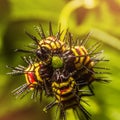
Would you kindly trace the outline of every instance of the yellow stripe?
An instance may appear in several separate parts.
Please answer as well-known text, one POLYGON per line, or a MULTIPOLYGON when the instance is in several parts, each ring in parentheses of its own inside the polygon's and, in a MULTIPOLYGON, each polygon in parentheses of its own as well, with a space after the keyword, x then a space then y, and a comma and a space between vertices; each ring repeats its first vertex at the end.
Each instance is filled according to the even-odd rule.
POLYGON ((67 80, 66 82, 60 83, 53 82, 52 87, 54 87, 61 88, 69 85, 69 82, 67 80))
MULTIPOLYGON (((53 41, 52 44, 51 44, 54 49, 58 49, 61 48, 61 46, 63 46, 64 43, 63 42, 56 39, 56 37, 48 37, 46 40, 46 42, 50 44, 51 41, 53 41)), ((62 47, 62 48, 62 50, 64 50, 66 49, 62 47)))
MULTIPOLYGON (((26 73, 30 72, 34 72, 34 75, 37 77, 35 78, 41 82, 43 82, 42 77, 41 79, 39 71, 41 62, 39 63, 35 63, 31 65, 29 65, 29 67, 23 72, 25 72, 25 76, 27 84, 29 84, 29 82, 28 77, 26 73)), ((38 84, 36 83, 38 82, 34 83, 34 84, 38 84)))
POLYGON ((90 61, 90 57, 88 55, 85 60, 84 65, 85 65, 90 61))
POLYGON ((68 95, 70 96, 64 97, 60 96, 56 94, 56 98, 60 101, 66 101, 74 97, 74 95, 72 94, 68 95))
POLYGON ((29 72, 34 70, 34 65, 29 65, 28 68, 25 69, 25 72, 28 72, 29 70, 29 72))
MULTIPOLYGON (((72 91, 74 86, 75 86, 75 82, 73 78, 71 76, 68 81, 68 84, 70 84, 68 90, 67 88, 64 88, 67 90, 65 91, 60 92, 62 91, 58 88, 59 89, 55 88, 55 87, 54 85, 52 89, 53 91, 54 92, 60 95, 62 94, 63 95, 68 93, 72 91), (72 83, 70 83, 70 82, 71 82, 72 83)), ((57 85, 59 85, 58 83, 57 85)), ((62 87, 64 87, 63 85, 62 87)))
POLYGON ((54 36, 50 37, 47 37, 46 40, 52 41, 56 41, 56 37, 52 37, 54 36))
MULTIPOLYGON (((55 50, 61 48, 62 51, 65 51, 65 48, 64 45, 63 45, 64 43, 56 39, 56 37, 48 37, 48 38, 46 38, 46 39, 39 42, 40 45, 43 47, 45 47, 48 48, 49 50, 55 50), (63 47, 61 48, 61 46, 63 47), (50 46, 52 46, 50 47, 50 46), (52 47, 52 48, 51 48, 52 47)), ((41 48, 38 46, 38 49, 41 48)))
POLYGON ((85 53, 85 54, 89 54, 88 53, 85 47, 84 46, 80 46, 82 50, 83 49, 85 53))
MULTIPOLYGON (((84 58, 85 57, 76 57, 75 61, 75 65, 76 69, 80 69, 81 66, 83 62, 84 58), (80 59, 79 60, 79 58, 80 58, 80 59)), ((81 46, 76 46, 73 52, 74 52, 74 55, 77 56, 85 55, 83 51, 81 46), (76 52, 79 51, 81 53, 76 52)))
POLYGON ((88 64, 88 68, 92 68, 95 64, 95 62, 91 61, 89 65, 88 64))
POLYGON ((35 69, 35 75, 38 81, 43 82, 42 78, 40 76, 39 69, 41 68, 38 67, 36 68, 35 69))
POLYGON ((59 89, 53 88, 52 87, 52 91, 56 94, 56 93, 60 95, 61 93, 59 89))
POLYGON ((34 66, 29 65, 27 69, 24 71, 25 75, 25 78, 28 85, 29 83, 29 82, 28 78, 27 73, 33 71, 34 67, 34 66))
POLYGON ((53 50, 57 49, 57 47, 55 43, 56 42, 51 42, 51 45, 53 50))
POLYGON ((75 81, 74 80, 71 76, 68 80, 69 81, 67 81, 60 83, 53 82, 52 85, 52 87, 60 88, 68 86, 71 81, 75 81))
MULTIPOLYGON (((76 51, 76 49, 72 48, 72 52, 74 53, 75 56, 80 56, 79 55, 76 51)), ((78 62, 79 59, 80 58, 76 57, 74 62, 74 63, 78 62)))
MULTIPOLYGON (((90 58, 89 55, 87 55, 85 61, 84 60, 84 65, 85 65, 89 62, 90 58)), ((85 47, 83 46, 81 46, 82 50, 86 53, 83 54, 88 54, 88 53, 85 47)))
POLYGON ((66 49, 63 45, 62 47, 62 51, 63 53, 66 49))
POLYGON ((28 78, 26 73, 25 76, 25 78, 28 85, 29 83, 28 78))
POLYGON ((61 46, 62 45, 61 42, 57 41, 56 44, 57 48, 59 49, 61 46))
POLYGON ((57 93, 59 95, 64 95, 71 92, 73 89, 73 87, 68 87, 70 88, 66 89, 66 91, 62 91, 61 93, 61 91, 54 88, 53 87, 53 92, 57 93))
POLYGON ((50 50, 51 50, 51 48, 49 44, 45 44, 41 46, 47 48, 50 50))
POLYGON ((34 66, 35 66, 35 70, 33 71, 35 71, 35 75, 38 81, 43 82, 43 81, 40 75, 40 66, 41 62, 37 63, 35 63, 34 66))
MULTIPOLYGON (((77 46, 74 48, 78 48, 78 49, 80 52, 79 57, 81 55, 85 55, 82 49, 82 46, 77 46)), ((80 63, 83 63, 84 57, 80 57, 80 63)))

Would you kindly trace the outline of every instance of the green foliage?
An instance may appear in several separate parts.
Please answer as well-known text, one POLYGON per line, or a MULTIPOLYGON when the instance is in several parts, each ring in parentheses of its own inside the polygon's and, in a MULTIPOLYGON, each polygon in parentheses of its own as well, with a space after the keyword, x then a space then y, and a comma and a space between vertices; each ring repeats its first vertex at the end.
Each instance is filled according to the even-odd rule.
MULTIPOLYGON (((18 77, 20 76, 12 77, 5 74, 10 71, 4 66, 8 65, 15 66, 18 64, 24 64, 19 56, 23 56, 23 53, 13 53, 14 49, 19 48, 27 49, 27 45, 32 42, 24 33, 24 29, 37 36, 38 36, 33 28, 34 25, 39 25, 40 22, 43 26, 46 31, 48 27, 48 22, 51 21, 53 25, 54 34, 57 31, 58 23, 61 23, 61 26, 65 33, 67 27, 75 36, 80 35, 82 36, 88 32, 92 31, 91 39, 98 40, 103 42, 103 48, 105 51, 105 57, 110 59, 109 66, 111 70, 112 75, 108 77, 112 80, 110 84, 106 85, 100 85, 95 83, 95 90, 96 96, 90 99, 90 108, 88 107, 89 111, 93 114, 93 120, 119 120, 120 116, 120 106, 119 102, 120 96, 119 97, 120 90, 120 86, 119 88, 120 82, 119 80, 120 76, 119 72, 120 70, 119 64, 120 56, 119 58, 120 46, 120 33, 119 35, 120 27, 120 0, 82 0, 50 0, 0 0, 0 64, 0 77, 1 75, 0 84, 0 107, 1 105, 0 114, 0 119, 3 119, 22 120, 26 119, 33 120, 34 117, 37 120, 43 120, 41 119, 47 120, 51 118, 51 114, 43 114, 42 110, 44 105, 39 105, 41 104, 31 102, 29 96, 22 100, 18 99, 18 100, 13 99, 10 92, 15 88, 21 84, 25 82, 24 77, 18 77), (16 111, 18 111, 17 116, 19 116, 15 119, 14 115, 16 114, 16 111), (33 110, 30 109, 33 108, 37 110, 33 110), (30 114, 35 113, 37 114, 30 114)), ((47 102, 46 98, 43 102, 47 102)), ((73 120, 73 118, 69 118, 69 120, 73 120)), ((53 119, 55 115, 52 114, 53 119)))

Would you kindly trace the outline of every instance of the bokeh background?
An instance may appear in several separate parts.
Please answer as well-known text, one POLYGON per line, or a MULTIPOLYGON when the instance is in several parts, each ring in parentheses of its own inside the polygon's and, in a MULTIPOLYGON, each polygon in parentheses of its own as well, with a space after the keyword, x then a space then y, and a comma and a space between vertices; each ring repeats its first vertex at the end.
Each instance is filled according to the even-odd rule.
POLYGON ((55 113, 54 109, 49 112, 47 114, 42 111, 43 107, 49 102, 49 98, 45 98, 43 102, 41 103, 31 100, 29 95, 23 99, 16 99, 11 95, 11 91, 20 85, 25 82, 24 76, 15 76, 15 77, 5 74, 10 71, 6 66, 7 65, 15 66, 19 64, 24 64, 20 57, 26 55, 22 53, 15 53, 13 49, 20 48, 26 49, 28 44, 33 42, 26 36, 24 32, 25 30, 37 36, 36 32, 34 29, 34 25, 42 24, 46 32, 48 32, 48 22, 51 21, 53 25, 54 33, 56 33, 58 29, 58 23, 61 23, 62 27, 65 28, 69 27, 69 29, 75 36, 79 35, 80 37, 84 35, 90 31, 92 31, 90 38, 95 41, 101 41, 103 44, 102 49, 104 49, 104 56, 109 60, 108 65, 112 74, 107 77, 112 81, 108 84, 102 84, 94 83, 94 87, 96 96, 90 98, 87 102, 91 105, 88 108, 92 116, 92 120, 120 120, 120 0, 60 0, 0 0, 0 120, 54 120, 54 113, 55 113))

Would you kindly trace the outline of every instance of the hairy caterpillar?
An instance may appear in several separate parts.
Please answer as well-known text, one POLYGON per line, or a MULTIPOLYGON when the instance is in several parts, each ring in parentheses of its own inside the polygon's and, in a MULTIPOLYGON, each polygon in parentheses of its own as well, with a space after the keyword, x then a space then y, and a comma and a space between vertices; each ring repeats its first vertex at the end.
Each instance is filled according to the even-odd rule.
MULTIPOLYGON (((41 95, 43 91, 45 92, 47 96, 55 98, 54 99, 54 101, 49 103, 46 107, 45 105, 44 111, 46 111, 56 105, 57 105, 60 110, 60 119, 64 119, 66 118, 65 111, 70 108, 74 109, 76 111, 81 111, 86 119, 88 120, 90 119, 90 115, 87 111, 82 105, 81 103, 84 96, 88 97, 94 95, 94 92, 91 86, 94 81, 101 81, 108 82, 105 78, 105 77, 101 75, 110 73, 105 70, 109 70, 108 68, 104 67, 98 66, 100 62, 104 61, 102 62, 108 61, 101 57, 100 56, 102 52, 97 50, 99 48, 100 44, 99 42, 96 43, 89 48, 86 47, 86 42, 87 44, 89 33, 87 36, 84 40, 72 40, 73 38, 70 32, 68 31, 67 30, 63 41, 62 42, 60 36, 61 38, 62 33, 60 29, 56 35, 53 34, 51 23, 49 25, 49 34, 47 37, 45 34, 41 24, 40 27, 36 27, 36 29, 41 38, 41 40, 40 40, 34 36, 27 32, 26 33, 34 42, 34 48, 30 50, 26 50, 18 49, 16 50, 21 52, 32 53, 31 57, 29 58, 24 57, 24 61, 26 62, 28 66, 24 67, 20 65, 16 67, 10 67, 12 68, 12 72, 8 74, 23 74, 25 75, 26 83, 13 91, 14 95, 20 95, 23 93, 27 93, 30 91, 34 91, 32 96, 36 96, 39 95, 41 99, 41 95), (84 89, 87 87, 87 94, 84 89), (33 56, 34 56, 34 58, 30 58, 33 56), (77 106, 78 110, 76 108, 77 106), (101 74, 100 76, 98 75, 101 74), (37 93, 39 92, 40 94, 37 93)), ((82 120, 81 116, 79 118, 82 120)))

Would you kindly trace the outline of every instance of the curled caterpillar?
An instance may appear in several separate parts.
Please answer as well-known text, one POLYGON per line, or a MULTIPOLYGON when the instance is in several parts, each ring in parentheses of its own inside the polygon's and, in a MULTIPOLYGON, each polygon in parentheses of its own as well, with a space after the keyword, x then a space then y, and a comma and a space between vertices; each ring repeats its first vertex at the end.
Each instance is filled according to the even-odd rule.
MULTIPOLYGON (((26 33, 34 42, 34 48, 30 50, 26 50, 18 49, 16 50, 22 52, 31 53, 33 57, 34 55, 33 61, 30 56, 29 58, 23 57, 24 61, 26 62, 28 66, 26 67, 20 65, 16 67, 10 67, 12 68, 12 72, 8 74, 21 74, 25 75, 26 83, 13 91, 14 95, 21 95, 22 93, 26 94, 31 91, 34 91, 32 95, 36 97, 38 94, 42 100, 42 92, 45 92, 47 96, 55 98, 54 99, 54 101, 49 103, 46 107, 45 105, 44 111, 46 111, 56 105, 59 108, 60 112, 60 118, 61 120, 65 120, 66 118, 66 110, 70 108, 71 108, 77 112, 75 113, 77 113, 81 112, 86 120, 90 120, 90 115, 88 111, 84 108, 82 104, 83 100, 82 99, 85 95, 86 97, 94 95, 94 92, 91 86, 94 81, 97 81, 102 82, 100 81, 108 82, 105 77, 101 75, 110 73, 105 70, 109 70, 108 68, 99 66, 99 63, 103 61, 104 62, 109 61, 102 58, 100 56, 102 52, 103 51, 98 51, 100 44, 99 42, 96 43, 89 48, 85 47, 88 40, 89 34, 87 36, 84 40, 80 40, 72 41, 72 37, 71 33, 67 31, 66 33, 63 41, 62 42, 60 38, 62 34, 59 29, 58 33, 55 36, 53 33, 51 23, 49 25, 49 34, 47 37, 45 34, 41 24, 40 27, 36 27, 36 29, 41 38, 41 40, 38 39, 34 36, 27 32, 26 33), (87 92, 83 89, 87 87, 87 92), (40 95, 38 93, 39 91, 40 95)), ((80 120, 84 119, 78 114, 80 120)))

